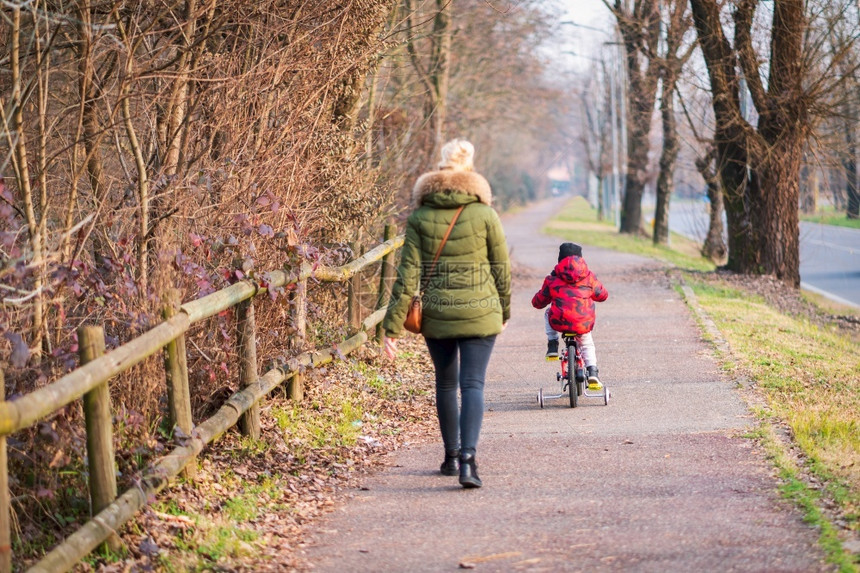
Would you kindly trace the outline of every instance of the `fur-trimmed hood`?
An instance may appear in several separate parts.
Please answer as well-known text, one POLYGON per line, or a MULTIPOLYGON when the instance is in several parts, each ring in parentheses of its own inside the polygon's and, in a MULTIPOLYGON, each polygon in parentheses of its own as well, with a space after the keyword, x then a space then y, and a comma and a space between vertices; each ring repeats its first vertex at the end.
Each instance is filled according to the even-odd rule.
POLYGON ((474 171, 454 170, 444 169, 423 174, 417 180, 413 189, 412 200, 415 208, 420 207, 427 196, 436 193, 459 193, 475 196, 478 201, 491 206, 492 196, 490 185, 484 177, 474 171))

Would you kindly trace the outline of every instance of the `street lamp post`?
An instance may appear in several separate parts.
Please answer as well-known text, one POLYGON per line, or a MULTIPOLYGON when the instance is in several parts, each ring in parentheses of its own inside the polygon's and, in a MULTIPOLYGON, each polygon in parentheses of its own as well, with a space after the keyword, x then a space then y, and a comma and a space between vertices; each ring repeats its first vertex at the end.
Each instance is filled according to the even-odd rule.
MULTIPOLYGON (((620 57, 611 57, 611 92, 610 96, 612 112, 613 170, 613 201, 615 213, 615 225, 620 230, 621 199, 624 193, 623 175, 626 175, 627 137, 626 87, 623 60, 623 53, 619 52, 620 57), (624 157, 623 162, 619 157, 619 151, 624 157), (616 90, 620 89, 620 95, 616 90)), ((621 42, 615 41, 613 42, 604 42, 603 46, 624 46, 621 42)))
POLYGON ((611 183, 612 199, 612 204, 614 208, 615 221, 616 227, 620 227, 620 213, 618 207, 618 127, 616 97, 616 65, 613 59, 609 68, 611 135, 612 159, 612 179, 611 183))

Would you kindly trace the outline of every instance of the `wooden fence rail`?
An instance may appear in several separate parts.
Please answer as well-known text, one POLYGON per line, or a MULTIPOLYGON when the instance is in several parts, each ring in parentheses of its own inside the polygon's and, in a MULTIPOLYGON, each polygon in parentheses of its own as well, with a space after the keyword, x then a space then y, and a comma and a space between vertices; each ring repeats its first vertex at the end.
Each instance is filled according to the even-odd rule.
MULTIPOLYGON (((253 298, 267 289, 252 280, 244 280, 194 301, 179 305, 175 293, 169 293, 165 301, 164 322, 136 338, 103 355, 103 333, 99 327, 81 327, 81 366, 58 380, 14 401, 4 402, 0 393, 0 490, 0 573, 11 571, 9 521, 10 509, 6 481, 5 436, 30 426, 76 399, 84 396, 91 481, 90 486, 93 518, 31 568, 33 572, 67 571, 103 542, 115 548, 118 529, 186 467, 207 445, 238 423, 243 432, 253 435, 259 431, 259 401, 285 381, 293 379, 290 398, 301 398, 301 387, 295 388, 303 369, 318 366, 350 353, 368 340, 367 331, 376 327, 384 317, 386 302, 384 290, 389 272, 383 263, 376 311, 359 323, 357 299, 349 302, 352 336, 330 348, 306 352, 258 376, 253 298), (170 422, 189 436, 180 445, 145 470, 137 486, 116 497, 115 462, 112 448, 108 384, 112 378, 159 351, 164 351, 170 422), (213 416, 195 426, 191 423, 184 335, 191 325, 235 306, 237 310, 237 341, 240 364, 240 390, 231 396, 213 416)), ((305 286, 310 278, 327 282, 346 282, 371 264, 381 260, 390 264, 390 255, 404 244, 403 235, 392 237, 394 231, 386 229, 386 242, 341 267, 313 267, 305 263, 295 272, 274 271, 267 274, 269 287, 305 286)), ((300 322, 304 322, 304 298, 299 303, 300 322)), ((353 298, 358 295, 354 282, 349 292, 353 298)))

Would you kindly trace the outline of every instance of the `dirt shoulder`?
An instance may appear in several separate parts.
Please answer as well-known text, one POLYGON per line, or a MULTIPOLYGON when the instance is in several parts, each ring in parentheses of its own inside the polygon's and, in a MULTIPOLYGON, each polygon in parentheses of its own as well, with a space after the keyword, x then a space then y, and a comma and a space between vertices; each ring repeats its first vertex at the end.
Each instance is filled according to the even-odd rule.
POLYGON ((739 275, 725 271, 719 270, 713 273, 695 273, 696 278, 710 283, 723 285, 761 297, 769 305, 785 314, 805 319, 821 327, 835 327, 856 341, 860 341, 860 310, 838 304, 818 295, 806 294, 802 291, 791 287, 771 276, 761 276, 739 275))

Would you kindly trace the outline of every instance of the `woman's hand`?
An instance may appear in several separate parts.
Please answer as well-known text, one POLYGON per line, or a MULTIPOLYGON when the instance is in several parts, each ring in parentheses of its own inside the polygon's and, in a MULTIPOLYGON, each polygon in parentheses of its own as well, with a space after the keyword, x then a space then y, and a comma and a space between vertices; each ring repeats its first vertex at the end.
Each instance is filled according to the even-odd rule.
POLYGON ((392 360, 396 358, 397 344, 396 339, 390 338, 386 336, 384 338, 384 352, 387 357, 392 360))
POLYGON ((503 333, 506 329, 508 325, 507 321, 502 324, 502 331, 503 333))

